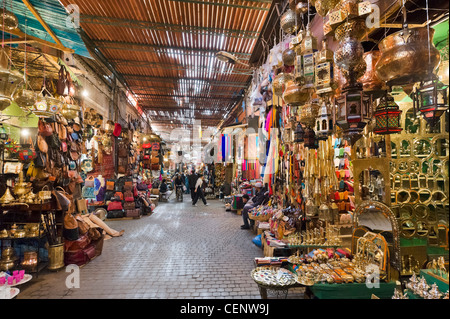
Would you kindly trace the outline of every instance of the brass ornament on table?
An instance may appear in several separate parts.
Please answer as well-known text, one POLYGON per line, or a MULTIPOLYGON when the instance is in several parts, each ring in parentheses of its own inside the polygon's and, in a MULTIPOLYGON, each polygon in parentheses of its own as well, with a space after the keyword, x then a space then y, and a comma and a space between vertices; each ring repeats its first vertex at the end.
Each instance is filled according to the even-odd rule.
POLYGON ((0 204, 4 204, 3 205, 11 203, 15 201, 15 199, 12 195, 10 190, 8 186, 3 196, 0 199, 0 204))
POLYGON ((0 261, 0 270, 3 271, 7 271, 15 267, 19 258, 14 254, 14 250, 12 247, 8 247, 2 250, 2 257, 0 261))

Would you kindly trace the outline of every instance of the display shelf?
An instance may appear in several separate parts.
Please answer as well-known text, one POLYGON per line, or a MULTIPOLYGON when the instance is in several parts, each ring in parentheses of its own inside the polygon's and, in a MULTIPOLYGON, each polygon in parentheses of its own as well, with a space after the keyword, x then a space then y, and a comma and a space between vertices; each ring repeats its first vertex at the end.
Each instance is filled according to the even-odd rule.
POLYGON ((341 245, 288 245, 288 248, 296 249, 299 248, 323 248, 323 249, 327 248, 331 248, 336 249, 342 247, 341 245))

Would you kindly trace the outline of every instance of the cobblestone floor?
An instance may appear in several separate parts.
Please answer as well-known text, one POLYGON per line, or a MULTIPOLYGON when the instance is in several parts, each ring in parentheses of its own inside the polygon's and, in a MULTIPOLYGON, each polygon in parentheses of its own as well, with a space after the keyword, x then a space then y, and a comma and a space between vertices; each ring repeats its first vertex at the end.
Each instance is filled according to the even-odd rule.
MULTIPOLYGON (((107 220, 108 225, 117 230, 125 229, 123 237, 113 238, 105 241, 102 254, 80 269, 80 288, 67 288, 65 282, 70 273, 63 269, 57 272, 43 271, 29 283, 23 285, 17 299, 76 299, 80 298, 95 299, 127 299, 148 298, 179 299, 183 298, 196 299, 206 298, 211 299, 260 299, 259 289, 250 276, 254 258, 264 255, 262 250, 253 244, 251 240, 255 235, 252 231, 239 229, 242 222, 241 216, 225 210, 223 202, 216 200, 209 200, 210 207, 198 202, 198 207, 193 207, 187 195, 181 204, 172 200, 167 203, 160 203, 153 214, 136 220, 107 220)), ((302 291, 293 291, 287 298, 302 298, 302 291)))

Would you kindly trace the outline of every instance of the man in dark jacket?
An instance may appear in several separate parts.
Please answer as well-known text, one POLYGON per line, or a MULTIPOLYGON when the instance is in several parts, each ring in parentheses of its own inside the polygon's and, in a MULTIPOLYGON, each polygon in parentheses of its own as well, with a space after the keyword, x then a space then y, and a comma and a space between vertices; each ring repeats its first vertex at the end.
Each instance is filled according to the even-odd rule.
POLYGON ((191 193, 191 198, 193 202, 194 200, 196 195, 195 190, 195 186, 197 182, 198 176, 193 169, 191 173, 188 177, 188 181, 191 193))
MULTIPOLYGON (((260 205, 265 201, 266 197, 266 191, 261 182, 257 182, 255 185, 256 193, 254 197, 253 197, 249 200, 247 202, 242 210, 242 215, 244 224, 241 227, 241 229, 250 229, 248 214, 249 210, 260 205)), ((253 220, 249 221, 253 224, 253 220)))

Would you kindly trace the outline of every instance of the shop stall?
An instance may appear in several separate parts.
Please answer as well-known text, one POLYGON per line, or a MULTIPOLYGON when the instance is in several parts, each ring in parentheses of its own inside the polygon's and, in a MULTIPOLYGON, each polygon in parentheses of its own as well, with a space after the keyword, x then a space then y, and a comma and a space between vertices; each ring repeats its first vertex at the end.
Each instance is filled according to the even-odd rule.
MULTIPOLYGON (((398 282, 404 290, 409 277, 413 276, 413 286, 421 281, 414 277, 421 275, 428 284, 425 295, 442 298, 449 287, 431 283, 427 264, 440 257, 444 270, 448 265, 448 78, 439 68, 440 62, 448 61, 448 53, 432 39, 438 25, 416 28, 409 27, 406 10, 399 8, 399 15, 403 14, 404 23, 399 30, 382 36, 378 42, 367 42, 368 35, 374 31, 367 27, 366 20, 372 12, 369 1, 337 1, 325 4, 321 1, 290 1, 280 18, 280 37, 267 54, 267 60, 259 67, 250 100, 258 112, 260 127, 258 147, 262 151, 261 179, 268 188, 269 202, 249 211, 249 218, 255 221, 255 230, 261 241, 262 252, 265 258, 287 258, 278 264, 259 265, 251 275, 259 287, 284 289, 288 286, 305 288, 307 296, 315 298, 391 298, 398 282), (374 277, 378 280, 382 288, 377 291, 369 289, 374 277), (317 19, 325 21, 322 27, 312 26, 317 19), (407 46, 402 39, 407 34, 407 46)), ((236 196, 255 195, 245 187, 236 189, 236 196)), ((411 289, 406 293, 395 291, 396 297, 411 296, 411 289)), ((448 20, 442 22, 448 28, 448 20)), ((236 160, 241 158, 237 151, 236 160)))

